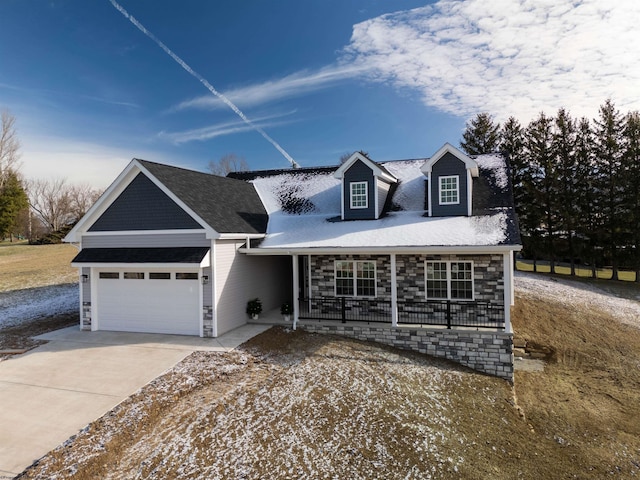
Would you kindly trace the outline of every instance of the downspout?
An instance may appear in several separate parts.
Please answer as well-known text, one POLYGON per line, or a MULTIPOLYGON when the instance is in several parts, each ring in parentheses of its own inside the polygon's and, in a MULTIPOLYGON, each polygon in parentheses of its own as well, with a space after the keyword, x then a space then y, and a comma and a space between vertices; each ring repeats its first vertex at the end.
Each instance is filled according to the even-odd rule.
POLYGON ((396 259, 396 254, 392 253, 390 256, 391 282, 391 315, 392 327, 397 327, 398 323, 397 293, 397 282, 396 259))

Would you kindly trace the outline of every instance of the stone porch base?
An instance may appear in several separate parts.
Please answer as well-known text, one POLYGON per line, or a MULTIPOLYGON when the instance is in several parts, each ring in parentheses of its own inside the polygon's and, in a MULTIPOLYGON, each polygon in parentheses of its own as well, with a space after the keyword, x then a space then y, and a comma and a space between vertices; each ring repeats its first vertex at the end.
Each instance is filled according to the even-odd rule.
POLYGON ((513 333, 459 329, 441 329, 410 326, 398 326, 400 327, 310 322, 303 321, 298 322, 298 327, 309 332, 340 335, 366 341, 373 341, 399 348, 411 350, 456 362, 475 370, 505 379, 512 383, 514 379, 513 333))

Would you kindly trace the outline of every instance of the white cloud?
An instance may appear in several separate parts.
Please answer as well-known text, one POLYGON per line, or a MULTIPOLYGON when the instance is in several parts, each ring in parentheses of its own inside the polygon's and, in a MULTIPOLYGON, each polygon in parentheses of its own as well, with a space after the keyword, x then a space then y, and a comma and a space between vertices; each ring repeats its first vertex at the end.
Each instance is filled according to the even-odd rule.
MULTIPOLYGON (((169 140, 172 143, 178 145, 193 141, 203 141, 222 136, 256 130, 254 127, 241 120, 233 120, 231 121, 184 131, 174 132, 166 132, 162 131, 157 135, 161 138, 169 140)), ((252 119, 251 123, 262 128, 266 128, 278 126, 290 123, 290 121, 273 121, 273 119, 293 114, 295 111, 279 114, 252 119)))
POLYGON ((350 44, 345 50, 345 59, 367 71, 369 80, 390 83, 393 87, 418 91, 425 105, 459 116, 470 117, 481 111, 493 113, 501 120, 512 114, 527 122, 541 111, 553 114, 561 107, 567 107, 574 115, 596 116, 599 105, 610 96, 622 111, 640 108, 638 89, 640 82, 640 34, 637 25, 640 14, 640 1, 622 0, 607 2, 600 0, 441 0, 432 6, 388 14, 355 25, 350 44))
MULTIPOLYGON (((275 101, 298 96, 329 87, 345 79, 359 75, 365 67, 353 65, 331 65, 312 72, 308 70, 297 72, 279 79, 233 89, 224 92, 225 96, 238 106, 244 108, 260 105, 275 101)), ((190 109, 203 109, 208 110, 228 108, 221 100, 213 95, 203 95, 182 102, 172 107, 170 111, 178 111, 190 109)))
MULTIPOLYGON (((109 146, 55 137, 33 136, 21 137, 21 165, 20 172, 27 179, 66 179, 70 183, 87 183, 95 188, 103 189, 109 186, 132 159, 132 150, 125 148, 120 149, 109 146)), ((157 152, 139 152, 134 155, 156 161, 164 161, 157 152)))

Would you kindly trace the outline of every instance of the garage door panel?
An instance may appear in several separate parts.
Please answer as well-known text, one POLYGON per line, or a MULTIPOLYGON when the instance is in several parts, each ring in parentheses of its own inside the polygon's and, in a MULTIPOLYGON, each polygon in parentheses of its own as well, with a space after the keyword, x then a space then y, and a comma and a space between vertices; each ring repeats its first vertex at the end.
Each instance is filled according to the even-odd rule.
POLYGON ((121 274, 119 279, 98 279, 98 329, 103 330, 200 335, 199 322, 199 292, 200 286, 198 280, 176 280, 174 275, 169 279, 149 279, 148 271, 143 279, 123 279, 121 274))

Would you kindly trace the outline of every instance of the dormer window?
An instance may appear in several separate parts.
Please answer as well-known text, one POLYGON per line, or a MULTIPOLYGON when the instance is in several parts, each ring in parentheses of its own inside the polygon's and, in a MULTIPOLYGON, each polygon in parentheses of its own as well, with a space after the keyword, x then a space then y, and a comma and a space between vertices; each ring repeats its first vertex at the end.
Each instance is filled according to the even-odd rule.
POLYGON ((350 182, 350 205, 352 209, 364 209, 368 208, 368 182, 350 182))
POLYGON ((452 205, 460 203, 459 186, 459 176, 455 175, 456 176, 443 176, 439 177, 439 199, 441 205, 452 205))

